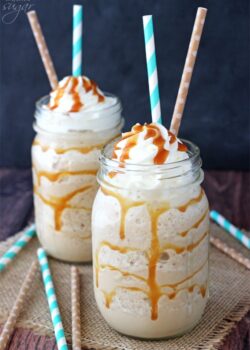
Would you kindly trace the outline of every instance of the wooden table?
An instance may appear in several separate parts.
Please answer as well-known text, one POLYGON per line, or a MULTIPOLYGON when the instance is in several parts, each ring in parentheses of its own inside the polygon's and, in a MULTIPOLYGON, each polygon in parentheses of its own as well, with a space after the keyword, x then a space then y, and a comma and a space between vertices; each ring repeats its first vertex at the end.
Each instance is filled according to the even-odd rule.
MULTIPOLYGON (((205 176, 204 187, 208 196, 211 208, 217 210, 235 224, 239 227, 250 230, 250 173, 229 171, 225 172, 219 171, 208 171, 205 176)), ((32 187, 31 170, 0 169, 0 240, 4 240, 23 228, 33 217, 32 187)), ((24 329, 16 329, 11 339, 7 349, 16 350, 49 350, 56 349, 55 339, 44 336, 36 335, 33 331, 24 329)), ((240 321, 226 338, 221 348, 224 350, 250 350, 250 310, 249 313, 240 321)))

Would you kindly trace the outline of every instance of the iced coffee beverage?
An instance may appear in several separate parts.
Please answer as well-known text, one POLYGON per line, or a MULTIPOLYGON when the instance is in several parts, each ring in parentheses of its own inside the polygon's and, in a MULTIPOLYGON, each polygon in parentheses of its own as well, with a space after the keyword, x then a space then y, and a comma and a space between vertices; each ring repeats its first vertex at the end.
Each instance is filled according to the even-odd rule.
POLYGON ((94 82, 86 77, 66 77, 59 83, 58 88, 51 92, 50 96, 41 99, 36 106, 34 129, 37 133, 32 146, 32 160, 34 191, 35 217, 37 234, 42 245, 51 256, 67 261, 83 262, 91 260, 91 215, 92 205, 98 186, 96 179, 96 175, 98 168, 98 159, 102 146, 120 134, 123 122, 121 115, 121 105, 119 99, 112 95, 103 93, 94 82))
POLYGON ((207 198, 201 186, 203 175, 198 147, 188 141, 183 142, 161 125, 152 123, 143 125, 137 124, 119 140, 107 145, 101 155, 101 167, 98 174, 100 187, 93 205, 92 221, 94 278, 95 297, 100 312, 111 327, 124 334, 136 337, 154 339, 180 335, 193 328, 201 318, 208 296, 208 258, 209 236, 209 210, 207 198))

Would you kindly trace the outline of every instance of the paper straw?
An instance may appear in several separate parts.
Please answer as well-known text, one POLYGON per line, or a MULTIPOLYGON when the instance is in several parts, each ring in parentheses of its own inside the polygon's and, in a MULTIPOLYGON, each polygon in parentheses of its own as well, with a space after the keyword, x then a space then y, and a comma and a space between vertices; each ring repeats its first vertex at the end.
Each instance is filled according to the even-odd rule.
POLYGON ((33 237, 36 235, 35 226, 33 225, 31 226, 30 226, 14 244, 9 248, 7 252, 5 252, 3 256, 0 259, 0 272, 14 259, 22 248, 24 248, 31 239, 33 237))
POLYGON ((58 305, 54 287, 51 273, 49 267, 48 260, 45 252, 43 248, 38 248, 37 253, 41 271, 47 299, 48 303, 55 334, 58 350, 67 350, 68 348, 61 319, 60 311, 58 305))
POLYGON ((176 135, 178 134, 179 129, 181 122, 189 88, 196 59, 201 37, 203 29, 207 11, 207 9, 203 8, 198 8, 191 38, 186 59, 177 96, 171 123, 170 127, 170 131, 176 135))
POLYGON ((238 253, 235 249, 228 247, 228 245, 220 240, 220 239, 212 237, 210 237, 210 242, 218 249, 236 261, 245 267, 250 270, 250 260, 246 258, 240 253, 238 253))
POLYGON ((35 275, 37 271, 38 265, 37 261, 35 260, 32 264, 25 278, 15 302, 11 310, 7 320, 4 325, 2 332, 0 336, 0 350, 4 350, 6 348, 8 341, 10 338, 13 332, 18 318, 24 306, 28 296, 30 289, 32 283, 33 283, 35 275))
POLYGON ((150 99, 152 122, 162 124, 161 114, 161 110, 159 92, 158 80, 157 67, 156 59, 155 44, 154 37, 153 22, 152 15, 143 16, 143 24, 144 32, 145 46, 147 66, 148 80, 150 99))
POLYGON ((43 35, 42 31, 37 15, 35 11, 28 11, 27 14, 32 30, 33 34, 39 50, 41 57, 43 63, 52 89, 54 90, 56 88, 58 84, 58 80, 52 60, 49 52, 47 46, 45 39, 43 35))
POLYGON ((80 310, 80 278, 78 268, 72 265, 71 270, 71 297, 72 319, 72 340, 73 350, 81 350, 81 331, 80 310))
POLYGON ((249 238, 239 229, 232 224, 227 220, 220 214, 217 211, 213 210, 210 213, 210 218, 216 222, 219 225, 226 231, 239 241, 239 242, 247 248, 250 249, 250 238, 249 238))
POLYGON ((82 18, 83 14, 82 7, 81 5, 74 5, 73 8, 73 37, 72 58, 72 75, 75 76, 81 76, 82 72, 82 18))

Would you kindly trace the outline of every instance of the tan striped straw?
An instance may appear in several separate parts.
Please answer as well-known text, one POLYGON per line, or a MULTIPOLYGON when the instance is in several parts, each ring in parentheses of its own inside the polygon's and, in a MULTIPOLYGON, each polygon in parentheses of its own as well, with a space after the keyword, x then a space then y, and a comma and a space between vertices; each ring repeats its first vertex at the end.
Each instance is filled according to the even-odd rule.
POLYGON ((246 258, 240 253, 235 250, 236 249, 231 248, 225 243, 223 242, 219 239, 211 236, 210 239, 211 244, 212 244, 218 249, 245 267, 250 270, 250 260, 246 258))
POLYGON ((13 306, 11 310, 8 318, 5 324, 4 325, 2 332, 0 336, 0 350, 4 350, 5 349, 10 338, 13 332, 18 318, 22 310, 29 293, 31 285, 34 279, 38 266, 38 262, 35 260, 32 264, 28 272, 22 285, 19 293, 13 306))
POLYGON ((170 131, 177 136, 180 126, 185 106, 190 84, 195 63, 199 46, 202 33, 206 16, 207 10, 206 8, 198 8, 194 25, 191 37, 186 59, 177 96, 171 123, 170 127, 170 131))
POLYGON ((58 80, 52 60, 44 37, 42 31, 37 15, 35 11, 28 11, 27 14, 32 30, 35 39, 40 53, 41 57, 43 63, 51 86, 53 90, 58 86, 58 80))
POLYGON ((72 266, 71 269, 71 294, 72 322, 72 346, 73 350, 81 350, 81 331, 80 310, 80 277, 78 268, 76 266, 72 266))

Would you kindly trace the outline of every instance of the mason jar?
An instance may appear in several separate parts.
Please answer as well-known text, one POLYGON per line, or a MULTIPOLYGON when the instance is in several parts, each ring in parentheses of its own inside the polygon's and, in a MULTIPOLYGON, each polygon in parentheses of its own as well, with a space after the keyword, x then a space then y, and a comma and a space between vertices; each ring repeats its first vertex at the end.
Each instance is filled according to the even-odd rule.
POLYGON ((208 296, 208 261, 209 239, 209 208, 207 198, 201 186, 203 178, 199 148, 189 141, 183 140, 188 148, 188 159, 161 165, 142 165, 122 163, 112 159, 113 141, 105 147, 100 158, 100 168, 97 176, 100 186, 93 205, 92 216, 92 233, 94 284, 95 297, 99 310, 109 325, 121 333, 134 337, 154 339, 180 335, 190 330, 199 322, 205 307, 208 296))
POLYGON ((49 99, 48 95, 38 101, 36 105, 34 129, 37 133, 32 145, 32 162, 34 193, 35 219, 36 229, 40 242, 50 256, 66 261, 83 262, 91 261, 92 256, 91 241, 91 216, 92 204, 98 187, 96 176, 100 151, 104 144, 118 136, 123 125, 123 120, 121 116, 121 104, 118 98, 109 94, 108 96, 114 99, 112 105, 87 112, 83 111, 73 115, 52 110, 47 107, 49 99))

